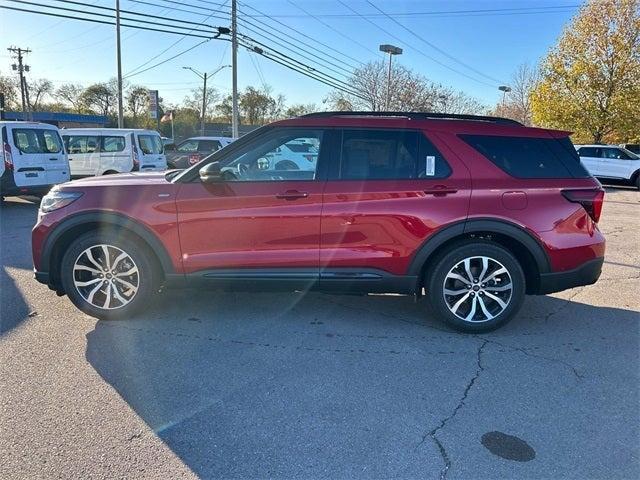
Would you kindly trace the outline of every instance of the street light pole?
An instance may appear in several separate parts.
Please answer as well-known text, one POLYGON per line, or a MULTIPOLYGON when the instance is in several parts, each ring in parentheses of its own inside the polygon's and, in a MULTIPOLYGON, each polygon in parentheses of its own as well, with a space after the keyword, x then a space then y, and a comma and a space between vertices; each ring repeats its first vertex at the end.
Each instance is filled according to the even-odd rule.
POLYGON ((202 106, 201 115, 201 135, 204 136, 205 130, 206 99, 207 97, 207 81, 208 77, 212 77, 220 71, 225 68, 231 67, 231 65, 222 65, 217 69, 210 73, 202 73, 195 69, 191 67, 183 66, 183 68, 191 71, 203 80, 202 106))
POLYGON ((120 20, 120 15, 119 0, 115 0, 116 18, 116 45, 117 67, 117 79, 118 101, 118 128, 124 128, 123 107, 123 90, 122 79, 121 56, 120 20))
POLYGON ((498 87, 499 90, 503 92, 502 104, 503 110, 506 104, 506 94, 509 92, 511 92, 511 87, 504 85, 502 85, 498 87))
POLYGON ((232 138, 238 138, 239 134, 239 121, 238 102, 237 79, 237 49, 238 45, 237 38, 237 0, 232 0, 231 9, 231 23, 232 45, 232 126, 232 138))
POLYGON ((390 106, 391 93, 390 89, 391 83, 392 61, 392 55, 399 55, 403 52, 402 48, 387 44, 383 44, 379 46, 379 50, 385 53, 389 54, 388 74, 387 85, 386 106, 386 110, 389 110, 390 106))

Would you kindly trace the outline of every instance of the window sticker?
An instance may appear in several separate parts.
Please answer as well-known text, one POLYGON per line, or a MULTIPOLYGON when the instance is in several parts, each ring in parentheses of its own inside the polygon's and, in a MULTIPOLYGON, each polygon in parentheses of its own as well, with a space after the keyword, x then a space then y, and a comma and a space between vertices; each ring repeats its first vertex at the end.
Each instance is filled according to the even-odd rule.
POLYGON ((426 155, 426 162, 425 175, 428 176, 435 176, 435 156, 428 155, 427 157, 426 155))

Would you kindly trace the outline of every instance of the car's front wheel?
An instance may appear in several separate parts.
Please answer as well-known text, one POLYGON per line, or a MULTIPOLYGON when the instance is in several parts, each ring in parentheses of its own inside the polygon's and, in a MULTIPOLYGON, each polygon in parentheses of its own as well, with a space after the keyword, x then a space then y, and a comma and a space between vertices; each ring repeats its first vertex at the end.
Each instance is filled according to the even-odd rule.
POLYGON ((151 259, 138 242, 117 232, 106 232, 94 231, 80 236, 69 246, 62 259, 60 273, 63 287, 72 302, 83 312, 100 319, 113 319, 130 317, 145 305, 156 290, 156 275, 151 259))
POLYGON ((525 294, 525 279, 523 270, 516 258, 505 248, 487 241, 475 240, 457 246, 446 252, 438 258, 432 269, 428 269, 425 284, 430 305, 435 314, 455 329, 467 332, 480 333, 493 330, 505 324, 520 310, 525 294))

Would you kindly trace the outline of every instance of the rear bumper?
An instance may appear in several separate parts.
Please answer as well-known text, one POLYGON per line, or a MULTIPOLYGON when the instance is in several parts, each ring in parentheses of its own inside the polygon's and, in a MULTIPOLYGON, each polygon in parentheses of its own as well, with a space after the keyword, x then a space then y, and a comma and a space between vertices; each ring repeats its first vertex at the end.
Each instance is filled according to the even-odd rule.
POLYGON ((569 271, 545 273, 540 275, 540 285, 538 294, 545 294, 557 292, 576 287, 594 284, 600 276, 604 260, 604 256, 588 261, 577 268, 569 271))
POLYGON ((0 178, 0 193, 4 196, 36 195, 44 195, 51 189, 53 185, 46 184, 44 185, 39 185, 17 186, 14 179, 13 171, 7 169, 0 178))

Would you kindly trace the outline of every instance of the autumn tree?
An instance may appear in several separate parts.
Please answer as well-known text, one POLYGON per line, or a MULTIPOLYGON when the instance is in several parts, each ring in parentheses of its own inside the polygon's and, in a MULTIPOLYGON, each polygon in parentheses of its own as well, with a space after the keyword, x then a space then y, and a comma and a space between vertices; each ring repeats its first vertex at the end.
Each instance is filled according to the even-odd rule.
POLYGON ((20 108, 20 103, 21 101, 20 96, 19 83, 12 77, 0 75, 0 93, 4 94, 5 98, 5 107, 8 109, 16 109, 20 108))
POLYGON ((89 110, 106 116, 113 112, 115 105, 117 102, 117 92, 113 90, 109 84, 105 83, 99 83, 88 86, 81 94, 81 104, 89 110))
POLYGON ((538 80, 538 69, 528 64, 521 64, 517 68, 511 78, 510 86, 511 91, 504 95, 504 99, 499 102, 494 111, 495 115, 516 120, 525 125, 530 126, 533 120, 531 98, 532 92, 535 87, 538 80))
POLYGON ((28 84, 30 100, 30 107, 32 111, 38 111, 42 109, 45 99, 54 93, 54 88, 53 83, 47 79, 38 79, 32 81, 28 84))
POLYGON ((339 110, 404 111, 437 111, 449 113, 477 113, 484 112, 485 108, 481 103, 463 93, 433 82, 398 63, 392 65, 391 82, 388 81, 388 65, 382 61, 368 63, 354 72, 347 82, 354 94, 336 90, 329 95, 328 100, 333 109, 339 110))
POLYGON ((147 111, 149 100, 149 90, 145 87, 137 86, 130 87, 125 96, 127 109, 132 116, 134 121, 135 122, 140 114, 147 111))
MULTIPOLYGON (((184 108, 200 112, 201 118, 203 114, 202 112, 203 88, 194 88, 189 95, 184 98, 183 103, 184 108)), ((220 98, 218 91, 213 87, 207 87, 206 98, 206 103, 205 107, 204 118, 210 118, 213 114, 214 109, 220 98)))
POLYGON ((551 49, 542 65, 541 77, 531 95, 534 122, 541 125, 575 131, 575 141, 610 142, 623 141, 636 135, 640 124, 640 14, 640 0, 591 0, 582 7, 569 25, 563 32, 557 45, 551 49))

